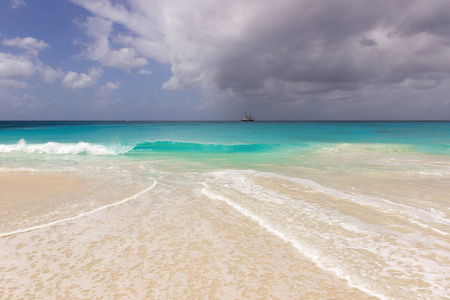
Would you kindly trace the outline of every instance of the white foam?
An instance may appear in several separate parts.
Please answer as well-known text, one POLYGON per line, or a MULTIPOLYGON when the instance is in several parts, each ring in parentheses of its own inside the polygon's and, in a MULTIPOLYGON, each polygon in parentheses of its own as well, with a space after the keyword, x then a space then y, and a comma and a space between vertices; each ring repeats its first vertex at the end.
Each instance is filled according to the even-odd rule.
POLYGON ((0 153, 12 153, 16 152, 23 153, 50 154, 81 154, 104 155, 111 155, 116 154, 116 152, 102 145, 92 144, 85 142, 80 142, 76 144, 50 142, 43 144, 27 144, 23 138, 16 144, 10 145, 0 144, 0 153))
POLYGON ((300 178, 294 178, 287 176, 266 172, 260 172, 249 170, 245 171, 220 171, 209 173, 215 176, 222 176, 232 174, 237 174, 242 173, 258 175, 286 180, 334 197, 345 199, 359 205, 371 207, 386 213, 393 213, 405 217, 408 221, 423 225, 429 228, 435 232, 444 235, 448 235, 447 233, 428 225, 425 225, 424 222, 438 222, 447 226, 450 226, 450 219, 447 218, 445 214, 436 214, 436 211, 428 211, 418 208, 396 203, 386 199, 357 194, 348 194, 333 188, 323 186, 311 180, 300 178))
POLYGON ((427 176, 437 176, 441 177, 445 175, 444 174, 439 172, 419 172, 420 175, 427 176))
MULTIPOLYGON (((272 190, 255 182, 252 177, 277 178, 299 184, 307 188, 361 205, 370 207, 381 212, 393 213, 397 216, 402 212, 402 206, 384 199, 355 194, 348 194, 332 188, 325 187, 313 181, 264 172, 251 171, 226 170, 208 173, 210 177, 203 184, 202 193, 210 198, 223 201, 244 215, 254 220, 270 232, 290 243, 303 254, 310 258, 320 268, 334 272, 339 277, 346 280, 350 286, 356 287, 371 295, 384 299, 399 293, 404 295, 416 292, 420 295, 424 292, 418 286, 408 286, 407 290, 400 288, 390 291, 383 288, 395 272, 408 276, 412 274, 420 275, 423 280, 430 284, 430 291, 436 296, 446 294, 439 287, 448 281, 443 267, 430 257, 430 253, 438 254, 437 250, 428 245, 441 245, 443 249, 448 249, 448 242, 423 232, 417 231, 406 234, 398 232, 387 227, 371 223, 342 213, 338 210, 331 210, 314 203, 297 198, 291 198, 282 192, 272 190), (359 270, 353 260, 363 263, 362 259, 368 259, 364 269, 359 270), (378 257, 375 263, 370 257, 378 257), (390 295, 381 295, 385 292, 390 295)), ((401 215, 413 224, 429 229, 444 236, 449 234, 419 221, 423 209, 416 215, 417 208, 406 206, 410 212, 401 215)), ((436 218, 446 218, 445 214, 440 214, 433 210, 426 213, 433 213, 436 218)), ((448 253, 443 250, 442 257, 448 257, 448 253)))
POLYGON ((422 223, 414 220, 410 220, 412 224, 413 223, 416 224, 424 228, 427 228, 432 230, 442 235, 447 235, 449 234, 438 229, 422 223))
POLYGON ((16 168, 10 168, 0 167, 0 172, 6 172, 4 173, 13 172, 28 172, 32 173, 39 172, 39 170, 38 169, 22 167, 16 168))
POLYGON ((16 230, 11 232, 5 233, 0 234, 0 238, 20 233, 22 233, 42 228, 51 226, 68 221, 80 218, 81 217, 97 212, 104 209, 122 204, 130 200, 135 199, 142 194, 147 192, 154 188, 156 186, 157 182, 154 178, 153 180, 153 184, 144 190, 143 190, 139 192, 133 196, 128 198, 126 198, 118 202, 100 207, 90 211, 84 212, 76 216, 63 219, 52 222, 31 227, 23 229, 16 230))
POLYGON ((336 267, 326 267, 321 261, 319 253, 310 247, 306 247, 296 240, 288 237, 287 235, 276 229, 272 225, 245 208, 226 197, 224 197, 208 190, 207 184, 203 183, 204 187, 201 192, 206 196, 212 199, 216 199, 226 203, 244 215, 257 222, 262 227, 271 233, 277 236, 283 240, 291 244, 301 253, 309 258, 320 268, 335 273, 338 277, 347 281, 351 287, 357 288, 370 295, 382 299, 388 299, 383 295, 371 290, 363 284, 358 284, 353 281, 351 277, 346 274, 340 269, 336 267))

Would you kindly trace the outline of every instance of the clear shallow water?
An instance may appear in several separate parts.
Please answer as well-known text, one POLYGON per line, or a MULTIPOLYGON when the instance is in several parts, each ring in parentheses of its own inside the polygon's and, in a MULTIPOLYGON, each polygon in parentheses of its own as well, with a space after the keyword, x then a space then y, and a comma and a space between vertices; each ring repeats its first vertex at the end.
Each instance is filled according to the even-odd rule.
MULTIPOLYGON (((0 229, 2 235, 69 219, 130 199, 144 190, 150 192, 156 182, 159 188, 178 194, 176 187, 185 187, 192 196, 186 202, 202 197, 224 204, 267 230, 274 236, 289 243, 323 270, 327 270, 370 295, 388 299, 440 299, 450 295, 450 220, 449 216, 450 156, 450 123, 440 122, 305 122, 183 122, 155 123, 119 122, 0 122, 0 171, 68 175, 83 180, 83 184, 62 199, 48 201, 47 207, 28 206, 18 213, 15 206, 3 212, 6 220, 0 229)), ((211 209, 215 218, 223 217, 211 209)))

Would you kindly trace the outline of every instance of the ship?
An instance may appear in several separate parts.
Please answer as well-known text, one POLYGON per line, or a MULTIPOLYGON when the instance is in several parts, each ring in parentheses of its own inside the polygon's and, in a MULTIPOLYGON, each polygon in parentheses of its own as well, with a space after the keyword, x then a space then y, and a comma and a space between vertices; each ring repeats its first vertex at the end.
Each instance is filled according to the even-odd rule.
POLYGON ((254 121, 254 119, 251 115, 251 113, 247 114, 246 112, 245 115, 243 119, 240 121, 254 121))

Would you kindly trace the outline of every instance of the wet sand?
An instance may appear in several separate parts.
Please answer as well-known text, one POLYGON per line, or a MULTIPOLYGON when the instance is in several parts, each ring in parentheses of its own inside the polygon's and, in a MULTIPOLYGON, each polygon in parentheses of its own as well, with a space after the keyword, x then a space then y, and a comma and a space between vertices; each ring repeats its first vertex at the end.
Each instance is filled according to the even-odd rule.
MULTIPOLYGON (((92 299, 96 298, 121 299, 318 299, 371 299, 368 295, 357 289, 349 287, 347 283, 333 274, 319 268, 290 245, 262 228, 255 222, 241 215, 223 202, 213 201, 183 185, 174 186, 167 182, 159 182, 154 188, 123 204, 107 208, 79 218, 30 231, 0 238, 0 295, 6 299, 41 299, 45 298, 68 299, 92 299)), ((3 173, 0 178, 2 194, 2 205, 11 211, 38 206, 36 202, 45 197, 49 207, 85 184, 82 179, 49 174, 3 173)))
MULTIPOLYGON (((6 232, 18 229, 17 226, 31 226, 35 223, 29 221, 37 218, 51 214, 59 206, 64 203, 66 205, 77 191, 83 191, 83 187, 85 181, 79 178, 63 174, 53 173, 21 172, 0 172, 0 201, 2 222, 0 232, 6 232)), ((40 221, 45 223, 45 220, 40 221)))

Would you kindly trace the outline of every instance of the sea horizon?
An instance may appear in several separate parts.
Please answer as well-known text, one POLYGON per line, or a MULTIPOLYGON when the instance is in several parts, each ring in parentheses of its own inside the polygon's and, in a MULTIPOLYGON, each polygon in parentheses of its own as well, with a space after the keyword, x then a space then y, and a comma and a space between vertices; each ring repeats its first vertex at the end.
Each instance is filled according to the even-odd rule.
MULTIPOLYGON (((93 120, 85 119, 53 119, 30 119, 10 120, 6 119, 4 120, 0 120, 0 122, 241 122, 241 119, 234 119, 212 120, 195 119, 189 120, 142 120, 112 119, 91 119, 93 120)), ((258 119, 253 122, 363 122, 428 122, 450 122, 450 119, 447 120, 443 119, 425 119, 423 120, 395 119, 389 120, 391 119, 382 120, 376 119, 372 120, 344 119, 317 120, 313 119, 309 120, 272 120, 258 119)))

